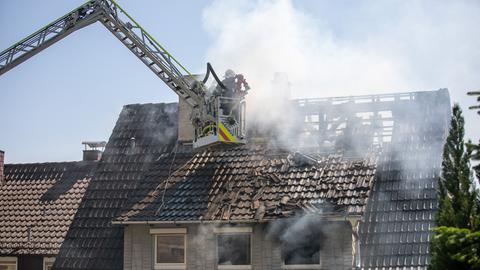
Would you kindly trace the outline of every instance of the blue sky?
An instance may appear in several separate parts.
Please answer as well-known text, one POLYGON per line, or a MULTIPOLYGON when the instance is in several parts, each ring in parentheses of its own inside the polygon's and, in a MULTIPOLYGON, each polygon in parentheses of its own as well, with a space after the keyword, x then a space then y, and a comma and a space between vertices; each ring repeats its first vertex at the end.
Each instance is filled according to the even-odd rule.
MULTIPOLYGON (((244 72, 257 88, 266 85, 275 71, 288 72, 294 88, 293 97, 306 97, 394 92, 398 91, 431 90, 449 87, 453 101, 458 101, 465 107, 475 100, 464 95, 466 91, 480 89, 480 1, 290 1, 286 0, 270 1, 219 1, 201 0, 189 1, 117 0, 125 9, 181 62, 193 72, 203 72, 206 61, 212 61, 219 71, 229 66, 244 72)), ((81 140, 107 140, 123 105, 137 103, 173 102, 177 100, 176 96, 101 25, 97 23, 74 33, 0 77, 0 149, 5 150, 7 162, 32 162, 77 160, 81 159, 81 140)), ((65 1, 1 0, 0 5, 0 50, 6 48, 66 12, 83 3, 77 0, 65 1)), ((473 112, 467 112, 467 135, 476 140, 480 137, 478 118, 473 112)))

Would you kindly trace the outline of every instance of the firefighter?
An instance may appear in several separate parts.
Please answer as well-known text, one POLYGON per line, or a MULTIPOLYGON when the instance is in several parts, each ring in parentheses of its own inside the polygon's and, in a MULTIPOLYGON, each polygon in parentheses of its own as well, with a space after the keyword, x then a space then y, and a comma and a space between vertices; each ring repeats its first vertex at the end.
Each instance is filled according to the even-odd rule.
POLYGON ((224 85, 226 89, 223 89, 222 95, 223 97, 232 98, 234 97, 234 93, 236 84, 236 75, 234 71, 230 69, 229 69, 225 72, 224 79, 223 81, 222 79, 222 84, 224 85))
POLYGON ((223 111, 223 115, 236 114, 236 111, 232 112, 232 111, 236 106, 236 98, 242 97, 246 95, 247 91, 250 89, 248 84, 242 74, 236 74, 233 70, 229 69, 225 72, 224 78, 222 81, 224 88, 222 88, 219 84, 215 90, 215 95, 220 96, 224 98, 221 103, 220 106, 223 111))
POLYGON ((240 95, 244 96, 250 88, 246 80, 242 74, 236 74, 232 69, 228 69, 225 73, 222 83, 225 88, 223 88, 218 84, 214 92, 214 95, 230 98, 236 97, 240 95))

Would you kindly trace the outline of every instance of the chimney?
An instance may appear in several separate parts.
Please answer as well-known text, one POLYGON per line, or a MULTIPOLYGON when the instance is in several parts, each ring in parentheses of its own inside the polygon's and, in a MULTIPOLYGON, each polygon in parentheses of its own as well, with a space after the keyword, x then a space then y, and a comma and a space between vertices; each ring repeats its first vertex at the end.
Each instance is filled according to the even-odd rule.
POLYGON ((103 151, 106 145, 106 141, 85 141, 81 143, 86 147, 83 151, 83 161, 98 161, 101 159, 103 151))
POLYGON ((194 137, 194 128, 192 124, 191 117, 193 107, 187 103, 184 99, 180 97, 179 99, 178 112, 178 140, 179 142, 190 143, 193 141, 194 137))
POLYGON ((4 151, 0 150, 0 185, 3 184, 4 180, 4 151))
MULTIPOLYGON (((192 143, 194 139, 194 128, 191 119, 193 109, 191 105, 186 102, 182 97, 179 97, 178 110, 178 141, 181 143, 192 143)), ((190 85, 194 85, 197 81, 201 81, 204 75, 201 74, 195 74, 183 76, 183 79, 190 85)))

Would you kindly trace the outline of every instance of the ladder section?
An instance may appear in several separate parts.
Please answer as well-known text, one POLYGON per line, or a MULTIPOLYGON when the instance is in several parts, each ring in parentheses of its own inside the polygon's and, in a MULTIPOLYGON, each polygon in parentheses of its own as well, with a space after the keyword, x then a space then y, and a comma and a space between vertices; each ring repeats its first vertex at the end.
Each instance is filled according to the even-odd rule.
POLYGON ((3 51, 0 54, 0 75, 1 75, 53 44, 75 31, 93 23, 97 20, 97 14, 95 11, 95 1, 92 0, 71 11, 63 16, 55 20, 49 24, 3 51))
POLYGON ((187 70, 164 48, 113 0, 103 0, 101 3, 103 10, 100 20, 102 24, 163 81, 178 95, 195 108, 199 106, 203 105, 204 95, 203 85, 199 83, 195 84, 197 81, 188 70, 187 70))

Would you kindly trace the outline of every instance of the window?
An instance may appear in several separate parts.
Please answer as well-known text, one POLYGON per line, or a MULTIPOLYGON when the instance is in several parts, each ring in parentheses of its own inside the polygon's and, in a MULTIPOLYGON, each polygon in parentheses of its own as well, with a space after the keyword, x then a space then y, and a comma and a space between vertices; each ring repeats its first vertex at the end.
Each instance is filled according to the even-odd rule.
POLYGON ((281 243, 281 254, 283 261, 283 269, 315 269, 320 267, 320 250, 321 248, 320 241, 315 241, 315 237, 302 239, 300 236, 298 239, 300 241, 295 241, 285 242, 281 243))
POLYGON ((156 235, 156 263, 185 263, 185 235, 181 234, 178 235, 174 234, 169 235, 156 235))
POLYGON ((293 265, 318 265, 320 262, 320 246, 313 241, 307 245, 289 246, 282 246, 282 256, 284 260, 284 266, 293 265))
POLYGON ((17 258, 15 257, 0 257, 0 270, 17 270, 17 258))
POLYGON ((52 270, 52 267, 55 260, 55 258, 51 257, 44 257, 43 260, 43 270, 52 270))
POLYGON ((186 228, 159 228, 157 229, 150 229, 150 233, 154 234, 155 250, 155 256, 154 260, 156 269, 168 268, 171 269, 186 269, 186 228))
POLYGON ((322 230, 326 230, 320 226, 321 219, 317 216, 311 215, 305 215, 298 219, 293 219, 285 220, 283 224, 280 227, 277 238, 280 245, 281 256, 283 261, 282 269, 320 269, 321 265, 321 261, 320 256, 321 250, 325 243, 326 237, 322 230))
MULTIPOLYGON (((216 238, 217 242, 217 263, 220 269, 225 269, 232 265, 239 266, 249 266, 247 267, 242 267, 244 270, 245 268, 249 269, 251 264, 251 233, 252 229, 248 227, 227 227, 225 228, 216 228, 215 231, 217 234, 216 238)), ((236 270, 239 267, 235 267, 236 270)))

